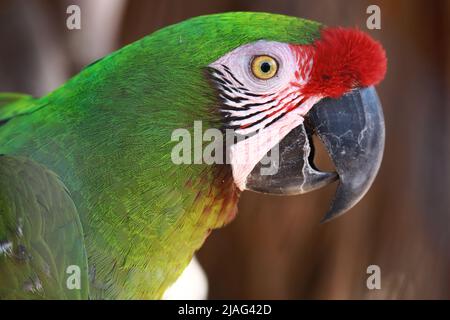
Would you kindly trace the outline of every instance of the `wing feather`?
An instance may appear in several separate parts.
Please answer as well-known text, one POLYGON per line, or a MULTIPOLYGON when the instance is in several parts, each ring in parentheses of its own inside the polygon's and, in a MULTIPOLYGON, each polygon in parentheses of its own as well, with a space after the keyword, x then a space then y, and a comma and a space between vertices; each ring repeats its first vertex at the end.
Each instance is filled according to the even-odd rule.
POLYGON ((0 299, 87 299, 89 290, 88 283, 87 261, 82 228, 76 208, 65 186, 54 173, 33 161, 25 158, 9 156, 0 156, 0 299))

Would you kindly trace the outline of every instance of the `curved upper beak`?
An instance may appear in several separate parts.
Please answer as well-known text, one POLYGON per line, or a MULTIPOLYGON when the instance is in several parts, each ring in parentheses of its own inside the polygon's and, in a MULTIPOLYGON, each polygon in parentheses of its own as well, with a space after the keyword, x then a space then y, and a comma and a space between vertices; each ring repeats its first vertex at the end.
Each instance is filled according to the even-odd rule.
POLYGON ((264 193, 289 195, 306 193, 317 189, 339 180, 335 196, 330 209, 321 221, 327 221, 344 213, 354 206, 367 192, 374 180, 380 166, 384 148, 385 135, 384 118, 380 102, 374 88, 369 87, 352 91, 337 99, 324 99, 314 106, 307 115, 305 123, 292 130, 277 146, 279 154, 278 170, 273 174, 261 175, 261 162, 256 166, 247 178, 246 189, 264 193), (317 135, 324 144, 327 151, 335 166, 336 172, 320 172, 313 163, 314 147, 311 135, 317 135))

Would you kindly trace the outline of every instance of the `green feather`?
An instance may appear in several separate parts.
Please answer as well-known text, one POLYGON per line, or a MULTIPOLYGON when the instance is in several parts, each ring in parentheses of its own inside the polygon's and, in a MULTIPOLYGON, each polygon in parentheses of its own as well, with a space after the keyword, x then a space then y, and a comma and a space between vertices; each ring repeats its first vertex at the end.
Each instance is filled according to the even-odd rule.
POLYGON ((82 228, 76 208, 65 187, 55 174, 31 160, 19 157, 0 156, 0 295, 0 299, 79 299, 88 297, 88 289, 87 261, 82 228), (80 290, 67 286, 67 272, 70 266, 78 266, 80 290))
POLYGON ((205 77, 204 70, 207 65, 239 46, 262 39, 299 44, 310 44, 319 34, 320 25, 313 22, 285 16, 260 13, 226 13, 195 18, 167 27, 131 44, 87 67, 57 90, 40 99, 22 98, 29 104, 16 109, 23 115, 15 116, 16 107, 9 105, 0 107, 0 118, 6 121, 0 128, 0 153, 29 158, 56 173, 68 189, 76 206, 83 227, 92 281, 89 290, 92 298, 159 298, 167 287, 177 278, 212 229, 224 226, 234 215, 239 194, 233 183, 228 166, 190 165, 173 165, 170 153, 176 142, 170 141, 173 129, 186 128, 192 132, 194 120, 202 120, 204 129, 220 126, 219 116, 215 109, 218 102, 213 88, 205 77))
POLYGON ((10 119, 17 116, 26 114, 31 113, 42 106, 35 104, 35 100, 31 96, 18 93, 0 93, 0 122, 5 122, 10 119))

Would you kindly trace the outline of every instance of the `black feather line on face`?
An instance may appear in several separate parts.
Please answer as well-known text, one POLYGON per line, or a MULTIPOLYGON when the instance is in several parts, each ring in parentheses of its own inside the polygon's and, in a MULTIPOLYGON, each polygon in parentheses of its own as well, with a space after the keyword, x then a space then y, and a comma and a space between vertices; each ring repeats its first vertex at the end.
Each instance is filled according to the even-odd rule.
POLYGON ((249 109, 253 107, 267 105, 265 104, 269 104, 275 101, 273 98, 272 100, 256 103, 250 103, 243 106, 243 108, 245 108, 249 109))
POLYGON ((213 80, 218 83, 222 85, 223 86, 232 85, 232 83, 228 81, 228 80, 224 78, 220 78, 213 74, 212 77, 213 80))
MULTIPOLYGON (((276 101, 273 97, 277 94, 275 93, 263 95, 264 94, 253 94, 238 80, 235 77, 227 66, 222 65, 223 69, 239 86, 235 86, 230 80, 226 79, 226 75, 221 71, 211 67, 207 68, 210 80, 215 84, 218 94, 219 100, 223 103, 219 106, 219 110, 223 123, 222 130, 227 129, 243 129, 243 125, 246 129, 257 125, 268 119, 268 116, 263 117, 251 123, 243 124, 230 124, 234 121, 243 121, 260 114, 272 110, 279 106, 278 104, 270 106, 270 104, 276 101), (270 99, 266 101, 242 104, 249 99, 249 97, 265 97, 270 99), (232 115, 232 111, 238 112, 241 111, 247 111, 257 107, 262 109, 246 115, 232 115), (237 104, 242 103, 241 106, 228 105, 231 101, 237 104), (269 107, 264 108, 265 104, 269 107)), ((263 127, 266 128, 280 119, 288 113, 286 111, 275 117, 263 127)), ((289 100, 288 103, 294 101, 297 97, 297 96, 289 100)))
MULTIPOLYGON (((227 111, 228 117, 226 114, 225 116, 226 120, 230 121, 234 121, 245 120, 259 114, 272 110, 280 105, 273 105, 268 108, 256 111, 256 112, 248 114, 249 115, 239 116, 229 116, 228 112, 227 111)), ((264 103, 247 104, 246 106, 248 107, 261 106, 271 103, 275 101, 274 99, 271 100, 264 103)), ((289 101, 287 103, 294 101, 298 97, 294 97, 289 101)), ((271 122, 266 125, 265 124, 265 128, 269 126, 269 125, 273 123, 271 122)), ((287 113, 285 112, 284 111, 283 115, 287 113)), ((262 119, 267 119, 267 117, 266 117, 262 119)), ((259 123, 261 122, 256 122, 259 123)), ((247 126, 250 127, 252 126, 247 126)))
MULTIPOLYGON (((265 129, 274 123, 282 118, 289 113, 289 111, 285 111, 276 117, 271 121, 264 126, 265 129)), ((302 99, 297 103, 296 104, 294 109, 300 106, 304 101, 304 99, 302 99)), ((291 102, 297 98, 295 98, 290 101, 291 102)))
POLYGON ((234 94, 235 92, 233 89, 225 85, 222 85, 221 88, 222 89, 230 94, 234 94))
POLYGON ((239 103, 243 101, 247 101, 248 99, 249 98, 235 96, 235 97, 230 96, 223 91, 222 90, 221 94, 223 97, 224 98, 230 101, 237 103, 239 103))
POLYGON ((221 66, 223 66, 225 71, 237 82, 240 86, 245 87, 243 83, 238 80, 232 73, 227 66, 223 65, 221 66))
POLYGON ((262 113, 265 112, 269 111, 277 107, 277 104, 266 109, 260 110, 250 114, 242 116, 227 116, 225 117, 227 121, 234 121, 245 120, 262 113))
POLYGON ((276 117, 264 126, 264 128, 267 128, 268 127, 277 121, 284 117, 287 113, 288 112, 284 112, 282 113, 276 117))
MULTIPOLYGON (((245 90, 244 94, 251 97, 264 97, 264 95, 260 94, 256 94, 249 92, 250 91, 244 88, 245 90)), ((270 94, 272 95, 268 95, 268 96, 272 96, 275 94, 270 94)))

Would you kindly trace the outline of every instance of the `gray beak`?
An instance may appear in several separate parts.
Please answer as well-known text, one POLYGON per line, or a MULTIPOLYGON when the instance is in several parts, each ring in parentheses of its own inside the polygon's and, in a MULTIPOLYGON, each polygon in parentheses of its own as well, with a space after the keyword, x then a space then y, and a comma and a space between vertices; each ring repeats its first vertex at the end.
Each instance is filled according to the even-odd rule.
POLYGON ((384 147, 385 135, 384 118, 380 102, 374 88, 370 87, 353 91, 338 99, 324 99, 313 107, 308 114, 305 123, 292 130, 278 145, 279 158, 278 169, 273 175, 261 175, 262 163, 257 164, 247 179, 246 189, 269 194, 290 195, 306 193, 320 188, 338 180, 338 184, 334 199, 329 210, 321 221, 328 221, 344 213, 358 203, 373 183, 381 163, 384 147), (313 162, 314 155, 313 134, 317 135, 324 144, 330 157, 334 164, 336 172, 322 172, 316 168, 313 162))

